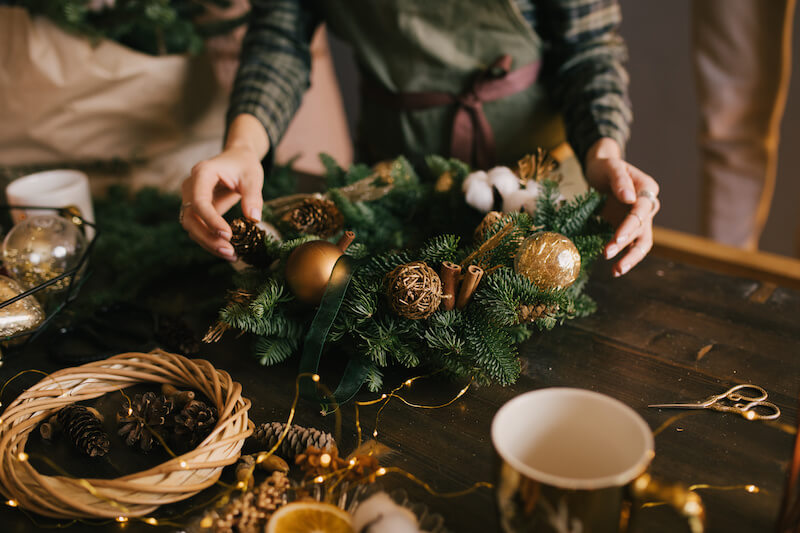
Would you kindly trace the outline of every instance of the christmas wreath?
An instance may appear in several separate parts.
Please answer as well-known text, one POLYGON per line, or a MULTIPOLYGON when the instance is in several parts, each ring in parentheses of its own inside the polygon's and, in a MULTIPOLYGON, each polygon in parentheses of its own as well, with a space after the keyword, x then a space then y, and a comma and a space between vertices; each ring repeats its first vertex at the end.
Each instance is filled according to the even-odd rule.
POLYGON ((504 167, 476 173, 461 161, 431 155, 424 170, 432 178, 424 181, 403 157, 370 168, 361 164, 344 171, 330 157, 321 156, 327 168, 324 193, 286 195, 265 202, 264 219, 270 224, 258 226, 244 219, 235 219, 233 244, 239 256, 251 266, 238 273, 237 285, 205 339, 212 343, 230 328, 256 335, 255 354, 263 365, 280 363, 302 348, 300 371, 314 372, 326 347, 348 355, 348 364, 334 398, 340 403, 347 400, 365 383, 372 392, 382 387, 382 369, 393 364, 431 369, 483 383, 513 384, 520 372, 517 344, 530 337, 534 329, 547 330, 564 321, 593 313, 596 304, 583 292, 591 264, 611 236, 610 227, 597 215, 605 198, 594 189, 569 200, 560 195, 557 165, 542 151, 522 159, 515 170, 504 167), (506 212, 488 210, 503 203, 506 212))

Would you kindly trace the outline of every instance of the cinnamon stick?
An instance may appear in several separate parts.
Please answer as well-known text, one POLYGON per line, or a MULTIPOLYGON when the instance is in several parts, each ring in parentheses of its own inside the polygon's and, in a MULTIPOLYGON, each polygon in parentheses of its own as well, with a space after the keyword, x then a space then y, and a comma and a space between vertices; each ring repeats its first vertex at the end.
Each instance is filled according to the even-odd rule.
POLYGON ((355 238, 355 233, 349 230, 344 232, 344 233, 337 243, 337 247, 343 252, 347 250, 347 249, 354 240, 355 238))
POLYGON ((483 275, 484 270, 474 264, 467 267, 456 301, 456 306, 458 309, 462 309, 468 304, 474 293, 483 275))
POLYGON ((442 300, 440 306, 443 310, 451 310, 455 307, 456 301, 456 292, 458 280, 462 268, 458 265, 449 261, 442 262, 440 276, 442 283, 442 300))

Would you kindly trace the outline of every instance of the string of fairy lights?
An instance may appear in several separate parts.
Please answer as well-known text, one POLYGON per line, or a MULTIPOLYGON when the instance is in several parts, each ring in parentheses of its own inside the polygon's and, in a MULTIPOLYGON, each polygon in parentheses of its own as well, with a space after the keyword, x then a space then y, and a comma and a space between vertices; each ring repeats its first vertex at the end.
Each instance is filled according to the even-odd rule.
MULTIPOLYGON (((214 483, 221 490, 211 498, 169 518, 158 518, 154 516, 130 517, 126 507, 107 497, 86 479, 78 478, 74 481, 92 495, 109 503, 121 512, 114 520, 77 519, 53 524, 41 523, 30 513, 20 507, 20 502, 13 498, 5 501, 7 507, 17 508, 25 514, 36 527, 51 529, 65 528, 77 523, 100 526, 116 522, 123 527, 130 521, 135 520, 151 526, 186 527, 178 520, 214 506, 218 507, 227 503, 236 491, 245 492, 248 487, 248 480, 240 480, 233 485, 218 480, 214 483)), ((384 393, 374 399, 354 402, 357 449, 363 444, 360 408, 381 404, 376 413, 372 435, 377 440, 382 414, 393 398, 414 409, 440 409, 450 406, 466 394, 474 381, 474 377, 446 402, 434 405, 425 405, 410 401, 400 393, 411 388, 416 382, 437 375, 439 371, 429 374, 408 378, 388 393, 384 393)), ((270 458, 279 448, 288 434, 296 414, 300 396, 300 382, 309 377, 332 403, 333 409, 329 412, 335 415, 335 434, 338 441, 341 436, 341 412, 330 391, 320 380, 320 375, 313 373, 301 373, 296 376, 293 397, 284 429, 271 448, 256 455, 255 462, 259 464, 270 458)), ((482 488, 491 489, 495 486, 491 482, 480 481, 462 490, 451 492, 439 492, 428 483, 402 468, 381 466, 366 476, 382 477, 388 474, 397 474, 419 486, 432 496, 442 498, 456 498, 468 495, 482 488)), ((300 483, 299 488, 333 482, 326 489, 331 493, 358 465, 358 459, 352 456, 344 467, 300 483)), ((715 485, 700 483, 689 486, 689 491, 729 491, 740 490, 750 494, 769 494, 755 484, 715 485)), ((700 413, 690 411, 670 417, 653 432, 655 437, 682 419, 700 413)), ((18 372, 0 387, 0 401, 9 384, 26 373, 37 373, 51 378, 48 373, 35 369, 18 372)), ((66 471, 49 458, 37 454, 32 457, 46 464, 62 475, 69 476, 66 471)), ((767 421, 767 425, 788 433, 795 433, 796 429, 788 425, 767 421)), ((172 458, 178 457, 167 445, 162 436, 148 427, 172 458)), ((330 454, 324 453, 319 458, 321 466, 328 467, 333 459, 330 454)), ((26 462, 32 458, 27 452, 21 451, 16 454, 15 460, 26 462)), ((129 415, 133 414, 131 398, 120 388, 121 394, 127 402, 129 415)), ((643 508, 661 506, 666 502, 651 502, 642 504, 643 508)), ((211 526, 210 517, 204 517, 199 525, 206 528, 211 526)), ((178 465, 183 469, 191 468, 190 464, 183 460, 178 465)), ((4 421, 0 415, 0 425, 4 421)))

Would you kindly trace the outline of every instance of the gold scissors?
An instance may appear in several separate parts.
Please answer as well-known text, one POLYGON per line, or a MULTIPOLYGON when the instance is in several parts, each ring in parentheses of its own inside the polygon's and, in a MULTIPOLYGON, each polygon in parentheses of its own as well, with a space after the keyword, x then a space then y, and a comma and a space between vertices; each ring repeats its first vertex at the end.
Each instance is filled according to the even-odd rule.
POLYGON ((647 407, 652 408, 704 409, 710 409, 723 412, 733 412, 739 414, 748 420, 775 420, 781 415, 780 407, 771 402, 766 401, 768 394, 762 387, 750 384, 741 384, 733 387, 721 394, 709 396, 706 400, 696 403, 652 404, 647 407))

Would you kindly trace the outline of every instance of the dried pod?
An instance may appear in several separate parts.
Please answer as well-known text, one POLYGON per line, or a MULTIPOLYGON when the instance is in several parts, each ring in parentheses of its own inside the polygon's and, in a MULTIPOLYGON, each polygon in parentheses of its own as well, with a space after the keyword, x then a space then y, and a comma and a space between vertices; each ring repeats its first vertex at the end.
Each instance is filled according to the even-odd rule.
POLYGON ((182 391, 170 384, 164 383, 161 388, 163 395, 171 400, 175 406, 181 406, 195 399, 195 392, 190 390, 186 391, 182 391))
POLYGON ((280 457, 273 454, 269 456, 265 459, 261 461, 256 461, 256 464, 259 468, 268 472, 273 472, 277 471, 279 472, 288 473, 289 469, 289 465, 285 460, 280 457))

